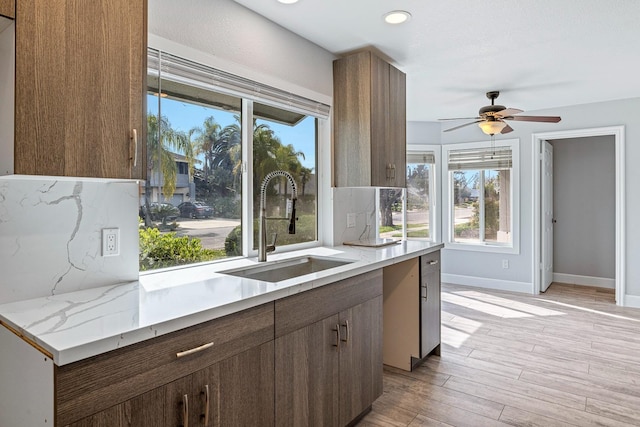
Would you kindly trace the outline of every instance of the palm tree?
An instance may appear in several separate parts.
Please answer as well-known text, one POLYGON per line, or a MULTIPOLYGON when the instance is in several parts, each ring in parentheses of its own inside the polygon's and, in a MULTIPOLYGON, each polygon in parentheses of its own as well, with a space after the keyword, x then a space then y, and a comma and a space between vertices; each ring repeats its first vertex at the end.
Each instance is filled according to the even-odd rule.
POLYGON ((300 171, 301 194, 303 197, 305 194, 305 189, 306 185, 309 181, 313 173, 313 168, 308 168, 303 166, 300 171))
MULTIPOLYGON (((296 182, 301 183, 301 176, 302 166, 298 157, 306 158, 302 151, 295 151, 294 145, 290 144, 289 145, 276 147, 275 156, 277 167, 279 169, 285 170, 291 173, 295 177, 296 182)), ((284 194, 286 197, 287 193, 286 184, 285 182, 284 194)))
MULTIPOLYGON (((177 168, 173 153, 176 152, 183 152, 191 168, 194 161, 193 148, 188 135, 183 132, 177 131, 172 128, 167 117, 159 117, 153 114, 147 114, 147 130, 148 174, 150 178, 153 173, 157 174, 159 183, 161 175, 163 177, 162 188, 165 199, 171 198, 175 190, 177 173, 177 168)), ((148 214, 151 191, 151 180, 147 178, 145 186, 145 206, 147 214, 145 216, 145 224, 150 227, 150 219, 148 214)))
MULTIPOLYGON (((224 194, 230 191, 236 192, 239 185, 241 174, 241 137, 240 126, 236 124, 230 125, 223 128, 216 122, 214 117, 210 116, 205 121, 202 127, 197 127, 193 129, 196 139, 196 153, 204 156, 205 163, 203 172, 207 184, 218 188, 219 193, 224 194)), ((240 116, 235 116, 236 120, 240 120, 240 116)))

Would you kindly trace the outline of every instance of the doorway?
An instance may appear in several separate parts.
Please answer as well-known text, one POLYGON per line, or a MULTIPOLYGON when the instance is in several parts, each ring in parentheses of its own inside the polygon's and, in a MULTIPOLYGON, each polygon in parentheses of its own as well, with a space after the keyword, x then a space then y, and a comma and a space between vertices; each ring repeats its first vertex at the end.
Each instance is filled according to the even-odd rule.
MULTIPOLYGON (((554 220, 548 213, 549 198, 545 199, 548 194, 543 188, 545 184, 545 173, 544 160, 548 153, 547 140, 557 140, 601 136, 612 136, 615 142, 615 275, 614 284, 617 305, 624 306, 625 284, 624 267, 625 263, 624 238, 625 217, 624 206, 624 126, 533 134, 533 168, 534 174, 533 187, 533 206, 537 207, 534 211, 534 233, 533 237, 534 273, 533 293, 537 294, 545 290, 549 280, 549 263, 548 250, 549 228, 547 222, 554 220)), ((598 242, 595 239, 592 244, 597 246, 598 242)))

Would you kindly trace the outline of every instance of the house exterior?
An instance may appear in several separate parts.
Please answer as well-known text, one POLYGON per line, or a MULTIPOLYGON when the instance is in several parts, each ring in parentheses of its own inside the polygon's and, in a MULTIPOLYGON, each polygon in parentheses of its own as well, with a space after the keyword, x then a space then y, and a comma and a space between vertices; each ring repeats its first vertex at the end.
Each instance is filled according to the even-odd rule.
MULTIPOLYGON (((191 195, 195 195, 195 184, 192 177, 189 172, 189 165, 186 157, 176 153, 171 153, 175 161, 177 170, 175 191, 172 196, 168 199, 164 196, 162 189, 164 177, 161 173, 149 173, 148 179, 151 191, 150 194, 150 202, 168 202, 177 207, 182 202, 190 200, 191 195)), ((145 190, 144 183, 141 187, 141 204, 144 204, 144 198, 145 190)))

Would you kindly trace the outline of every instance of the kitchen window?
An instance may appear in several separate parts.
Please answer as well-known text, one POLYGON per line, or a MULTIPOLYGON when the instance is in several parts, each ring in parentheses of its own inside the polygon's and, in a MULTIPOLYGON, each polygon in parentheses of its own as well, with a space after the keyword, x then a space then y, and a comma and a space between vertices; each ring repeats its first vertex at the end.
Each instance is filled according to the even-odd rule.
POLYGON ((443 145, 443 155, 447 164, 447 231, 446 242, 448 247, 462 249, 501 252, 517 252, 519 239, 519 178, 519 147, 518 140, 507 140, 503 141, 443 145))
POLYGON ((406 228, 407 238, 434 241, 438 239, 437 232, 436 185, 436 154, 439 153, 439 149, 423 146, 409 146, 407 150, 406 207, 406 228))
POLYGON ((148 60, 147 137, 148 168, 147 179, 140 191, 140 270, 149 270, 256 254, 261 182, 270 171, 283 170, 291 173, 297 185, 296 218, 296 234, 287 234, 288 221, 279 221, 289 213, 287 201, 293 191, 285 178, 277 177, 270 181, 266 191, 267 223, 267 234, 269 242, 277 235, 276 245, 293 247, 316 244, 318 239, 317 184, 317 138, 319 121, 328 118, 329 106, 160 51, 149 48, 148 60))

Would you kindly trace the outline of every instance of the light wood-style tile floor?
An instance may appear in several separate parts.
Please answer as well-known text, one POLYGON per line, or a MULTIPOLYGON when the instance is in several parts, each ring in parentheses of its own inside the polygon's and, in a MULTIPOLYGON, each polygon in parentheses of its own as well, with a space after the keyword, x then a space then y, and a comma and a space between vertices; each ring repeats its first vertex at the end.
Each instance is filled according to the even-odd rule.
POLYGON ((640 426, 640 310, 615 306, 613 290, 554 283, 545 294, 537 296, 443 284, 442 297, 442 355, 431 357, 413 373, 385 367, 384 394, 373 404, 373 410, 357 425, 362 426, 541 426, 640 426))

